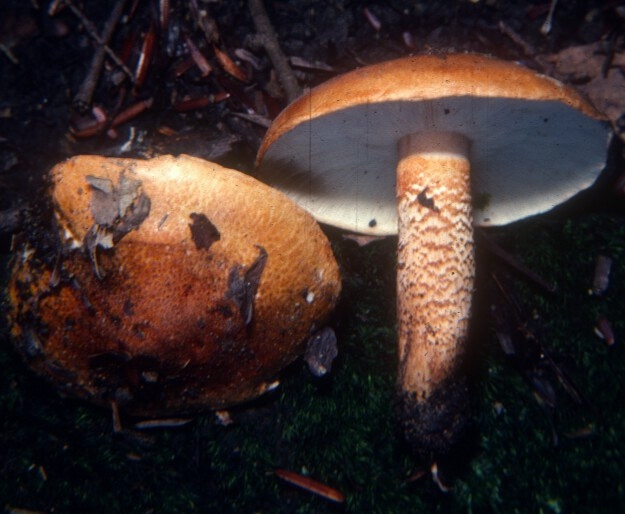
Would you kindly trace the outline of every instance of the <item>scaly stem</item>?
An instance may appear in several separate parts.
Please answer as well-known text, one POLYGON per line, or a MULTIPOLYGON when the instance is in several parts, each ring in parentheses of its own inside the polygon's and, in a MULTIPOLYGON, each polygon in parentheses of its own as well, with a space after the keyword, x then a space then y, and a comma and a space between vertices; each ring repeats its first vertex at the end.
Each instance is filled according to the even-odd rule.
POLYGON ((467 336, 475 272, 470 187, 469 141, 457 133, 432 132, 412 134, 401 139, 397 169, 398 229, 399 237, 397 283, 399 358, 398 382, 401 406, 400 416, 409 440, 417 446, 438 447, 438 439, 449 440, 450 436, 456 437, 456 424, 460 421, 458 411, 464 411, 460 397, 464 387, 457 371, 467 336))

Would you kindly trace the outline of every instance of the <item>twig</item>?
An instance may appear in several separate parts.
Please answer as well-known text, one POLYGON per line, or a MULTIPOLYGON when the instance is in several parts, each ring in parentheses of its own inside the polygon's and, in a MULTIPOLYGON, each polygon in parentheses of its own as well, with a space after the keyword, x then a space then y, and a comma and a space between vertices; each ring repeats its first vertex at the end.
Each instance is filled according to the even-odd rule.
POLYGON ((548 282, 532 270, 520 262, 513 256, 500 247, 484 230, 476 230, 475 232, 486 245, 487 249, 493 254, 540 287, 548 292, 552 293, 556 291, 556 286, 553 284, 548 282))
POLYGON ((527 42, 515 31, 508 24, 503 21, 499 21, 498 27, 501 33, 502 33, 512 40, 523 52, 527 56, 532 56, 536 54, 536 50, 531 44, 527 42))
MULTIPOLYGON (((112 50, 107 44, 107 39, 98 35, 96 27, 93 24, 72 2, 72 0, 63 0, 77 17, 81 20, 90 36, 100 45, 104 48, 104 50, 115 63, 132 79, 132 73, 112 50)), ((126 0, 120 0, 122 10, 126 0)), ((119 6, 117 6, 113 11, 114 14, 119 6)), ((112 15, 109 20, 113 17, 112 15)), ((115 24, 113 24, 114 29, 115 24)))
POLYGON ((288 102, 291 102, 301 95, 301 90, 294 74, 290 67, 287 59, 281 49, 275 33, 263 4, 262 0, 249 0, 249 7, 257 32, 257 40, 264 48, 267 53, 278 76, 278 78, 286 94, 288 102))
POLYGON ((547 17, 541 27, 540 31, 543 35, 547 35, 551 32, 554 13, 557 4, 557 0, 551 0, 551 1, 547 17))
POLYGON ((87 75, 74 99, 74 103, 79 109, 83 109, 91 103, 92 96, 98 81, 103 66, 105 55, 108 55, 122 70, 132 81, 133 79, 132 73, 117 56, 108 45, 117 24, 123 12, 126 0, 118 0, 112 12, 103 29, 102 36, 98 35, 96 28, 74 4, 71 0, 64 0, 64 2, 81 21, 89 34, 99 45, 95 52, 87 75))
POLYGON ((614 59, 615 53, 616 41, 617 43, 618 30, 614 29, 610 34, 608 40, 608 47, 606 50, 606 56, 601 68, 601 75, 604 79, 607 78, 609 70, 612 65, 614 59))
POLYGON ((102 70, 105 57, 107 54, 127 73, 131 80, 133 79, 132 74, 110 49, 108 43, 123 12, 126 0, 118 0, 102 31, 102 37, 98 36, 94 26, 84 16, 69 0, 65 0, 67 4, 72 10, 81 20, 90 34, 100 46, 95 51, 87 74, 81 85, 81 86, 73 101, 74 106, 81 112, 87 109, 90 104, 102 70))
MULTIPOLYGON (((530 368, 539 368, 541 363, 546 363, 559 381, 566 391, 577 404, 583 404, 592 409, 592 405, 565 370, 553 358, 549 349, 534 332, 528 326, 525 320, 525 316, 522 312, 521 306, 515 297, 504 285, 495 272, 492 272, 491 275, 497 287, 513 316, 517 331, 523 338, 527 346, 525 359, 527 360, 527 352, 537 355, 537 361, 530 367, 520 362, 518 363, 528 379, 540 377, 530 368)), ((540 383, 530 380, 532 388, 540 383)))
POLYGON ((16 65, 19 64, 19 60, 8 46, 4 44, 0 44, 0 50, 12 63, 16 65))
POLYGON ((344 495, 338 490, 325 484, 312 479, 289 470, 283 469, 275 469, 274 473, 278 477, 289 484, 307 491, 326 499, 339 504, 343 503, 345 499, 344 495))
POLYGON ((551 67, 547 61, 539 55, 537 53, 536 49, 511 27, 503 21, 500 21, 498 25, 499 31, 513 41, 512 42, 516 44, 526 56, 532 59, 540 66, 543 71, 547 70, 551 67))
POLYGON ((243 119, 260 126, 267 128, 271 125, 271 119, 261 115, 253 113, 244 113, 232 112, 231 114, 239 118, 243 119))
POLYGON ((198 5, 197 0, 191 0, 189 4, 191 12, 197 24, 204 33, 206 40, 209 44, 214 44, 220 40, 220 34, 216 23, 213 17, 205 10, 201 10, 198 5))

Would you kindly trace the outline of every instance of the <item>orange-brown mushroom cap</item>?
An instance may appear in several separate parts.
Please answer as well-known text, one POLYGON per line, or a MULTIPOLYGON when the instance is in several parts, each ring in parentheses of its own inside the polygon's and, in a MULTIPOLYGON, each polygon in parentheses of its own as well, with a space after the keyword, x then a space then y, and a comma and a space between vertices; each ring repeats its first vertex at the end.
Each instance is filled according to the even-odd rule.
POLYGON ((19 348, 33 367, 70 392, 103 404, 115 400, 130 413, 159 415, 210 407, 219 408, 252 399, 266 390, 280 370, 304 352, 305 343, 325 322, 340 293, 340 274, 327 239, 313 219, 282 194, 248 176, 196 158, 163 156, 147 161, 80 156, 56 166, 51 173, 51 189, 59 241, 56 249, 46 252, 26 245, 16 257, 9 289, 11 328, 19 348))

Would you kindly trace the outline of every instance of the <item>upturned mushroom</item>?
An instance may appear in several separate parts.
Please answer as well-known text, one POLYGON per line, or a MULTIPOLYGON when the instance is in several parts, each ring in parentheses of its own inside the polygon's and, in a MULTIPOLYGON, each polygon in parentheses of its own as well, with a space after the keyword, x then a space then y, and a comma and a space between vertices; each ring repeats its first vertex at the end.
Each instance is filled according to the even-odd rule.
POLYGON ((600 113, 570 88, 549 77, 534 72, 519 65, 475 54, 410 57, 361 68, 323 83, 287 107, 271 124, 257 155, 258 178, 281 189, 322 222, 359 233, 375 235, 398 234, 397 291, 399 358, 397 411, 402 429, 418 454, 443 453, 458 440, 467 419, 466 389, 459 368, 467 337, 474 283, 473 225, 502 225, 549 210, 592 184, 604 166, 610 131, 600 113))
POLYGON ((222 408, 258 397, 272 386, 279 371, 303 353, 308 340, 321 331, 340 293, 340 276, 330 245, 314 219, 281 193, 244 174, 190 156, 163 156, 149 160, 112 159, 81 155, 56 166, 50 174, 50 192, 55 218, 54 227, 27 234, 15 257, 9 291, 11 329, 17 346, 31 366, 65 391, 101 404, 115 403, 129 413, 152 417, 207 408, 222 408))

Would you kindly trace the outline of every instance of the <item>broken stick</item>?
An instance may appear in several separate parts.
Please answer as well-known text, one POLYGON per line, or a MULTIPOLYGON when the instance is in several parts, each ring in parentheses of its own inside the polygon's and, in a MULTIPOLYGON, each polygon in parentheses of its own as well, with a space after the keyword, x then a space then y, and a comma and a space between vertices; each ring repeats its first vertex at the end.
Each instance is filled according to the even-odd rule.
POLYGON ((278 78, 284 90, 289 103, 295 100, 302 93, 294 73, 290 67, 287 59, 281 49, 276 35, 263 4, 262 0, 249 0, 249 7, 257 32, 256 41, 263 46, 278 76, 278 78))
POLYGON ((75 96, 73 102, 74 106, 82 113, 90 106, 94 92, 98 82, 104 62, 105 56, 108 54, 123 71, 132 79, 132 74, 128 69, 111 50, 108 45, 117 24, 122 15, 126 0, 119 0, 115 6, 103 29, 102 36, 98 35, 95 28, 74 5, 66 0, 67 4, 83 23, 90 34, 99 45, 96 49, 93 56, 87 75, 83 81, 79 90, 75 96))

